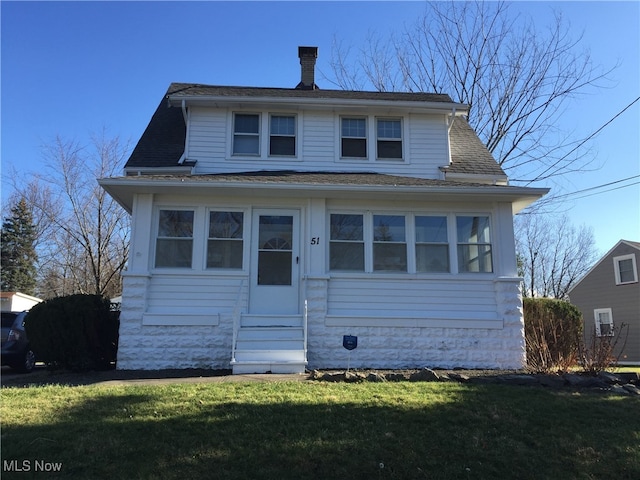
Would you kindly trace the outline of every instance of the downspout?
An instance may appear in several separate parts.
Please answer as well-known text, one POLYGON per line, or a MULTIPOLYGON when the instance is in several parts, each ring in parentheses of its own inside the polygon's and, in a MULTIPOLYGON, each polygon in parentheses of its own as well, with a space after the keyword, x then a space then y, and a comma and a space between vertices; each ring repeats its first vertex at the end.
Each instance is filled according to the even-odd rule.
POLYGON ((452 110, 450 117, 449 121, 448 119, 447 122, 448 131, 449 133, 453 125, 455 119, 456 111, 457 111, 456 107, 453 107, 452 110))
POLYGON ((189 136, 188 133, 189 125, 188 118, 188 114, 186 106, 186 100, 183 99, 181 103, 181 107, 186 130, 185 135, 185 144, 184 151, 179 160, 177 164, 183 164, 187 160, 188 156, 188 140, 189 136))
POLYGON ((451 153, 450 132, 452 127, 455 120, 456 111, 456 107, 454 106, 449 117, 447 120, 447 132, 448 152, 449 156, 447 165, 439 167, 441 174, 441 179, 446 181, 446 173, 448 168, 451 164, 451 153))

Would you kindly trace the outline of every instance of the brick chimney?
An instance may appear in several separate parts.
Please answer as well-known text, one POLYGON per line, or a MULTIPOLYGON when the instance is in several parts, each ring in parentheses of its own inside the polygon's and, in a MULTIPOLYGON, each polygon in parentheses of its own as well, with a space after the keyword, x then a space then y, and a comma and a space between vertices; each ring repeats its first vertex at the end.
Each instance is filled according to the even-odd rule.
POLYGON ((298 49, 301 67, 301 82, 295 87, 298 89, 314 90, 318 88, 315 82, 315 66, 317 57, 318 47, 313 47, 299 46, 298 49))

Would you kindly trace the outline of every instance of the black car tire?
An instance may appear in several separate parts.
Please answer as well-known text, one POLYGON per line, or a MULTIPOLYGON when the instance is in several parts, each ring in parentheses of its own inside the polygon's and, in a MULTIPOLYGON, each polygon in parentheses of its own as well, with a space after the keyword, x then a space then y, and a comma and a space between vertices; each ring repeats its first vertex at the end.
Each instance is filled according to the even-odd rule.
POLYGON ((23 355, 22 362, 18 364, 12 365, 10 366, 14 369, 23 373, 30 373, 33 369, 35 365, 35 355, 33 351, 28 347, 23 355))

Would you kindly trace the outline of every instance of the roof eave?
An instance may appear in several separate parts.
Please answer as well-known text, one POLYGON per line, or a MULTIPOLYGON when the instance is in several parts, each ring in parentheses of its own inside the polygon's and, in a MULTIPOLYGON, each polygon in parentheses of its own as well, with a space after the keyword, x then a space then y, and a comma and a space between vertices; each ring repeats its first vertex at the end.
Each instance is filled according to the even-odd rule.
POLYGON ((396 100, 350 99, 323 97, 313 98, 282 96, 253 96, 189 95, 171 94, 166 96, 170 105, 175 107, 181 106, 183 101, 189 106, 194 105, 222 107, 246 105, 254 106, 267 105, 307 106, 311 108, 335 109, 356 108, 372 108, 407 109, 411 111, 417 111, 439 113, 455 111, 455 115, 466 115, 469 105, 452 102, 439 102, 396 100))
POLYGON ((548 193, 549 189, 539 188, 495 186, 471 186, 385 185, 323 184, 311 183, 253 182, 240 182, 236 181, 218 182, 190 181, 184 178, 176 179, 152 179, 142 176, 123 178, 105 178, 98 181, 100 185, 130 213, 132 208, 134 195, 140 193, 166 193, 172 190, 177 191, 187 189, 191 195, 214 189, 221 194, 253 197, 277 190, 280 197, 327 197, 349 199, 362 198, 418 200, 429 194, 429 200, 449 202, 462 202, 480 198, 487 202, 507 202, 512 204, 514 215, 548 193))

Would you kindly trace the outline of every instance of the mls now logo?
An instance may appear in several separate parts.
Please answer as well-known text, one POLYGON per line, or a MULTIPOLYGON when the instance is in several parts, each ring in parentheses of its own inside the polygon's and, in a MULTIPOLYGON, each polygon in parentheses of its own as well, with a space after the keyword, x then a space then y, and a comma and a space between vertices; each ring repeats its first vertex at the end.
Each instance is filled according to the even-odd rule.
POLYGON ((21 461, 17 460, 3 460, 3 472, 28 472, 32 471, 37 472, 60 472, 62 469, 62 462, 47 462, 40 460, 36 460, 33 462, 29 460, 25 460, 21 461))

